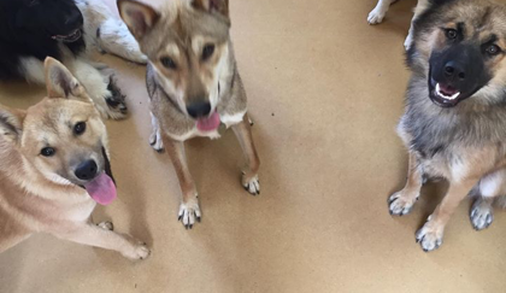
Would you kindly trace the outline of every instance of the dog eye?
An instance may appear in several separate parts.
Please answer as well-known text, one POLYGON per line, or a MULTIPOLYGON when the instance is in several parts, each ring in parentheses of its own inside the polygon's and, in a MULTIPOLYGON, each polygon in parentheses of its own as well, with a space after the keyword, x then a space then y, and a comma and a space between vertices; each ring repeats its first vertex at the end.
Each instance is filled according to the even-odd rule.
POLYGON ((445 32, 447 38, 451 40, 453 40, 457 38, 458 34, 457 30, 453 29, 446 29, 445 32))
POLYGON ((487 54, 492 55, 490 56, 494 56, 500 53, 501 51, 501 49, 496 45, 493 45, 489 46, 486 50, 487 54))
POLYGON ((160 59, 160 61, 164 67, 171 69, 176 69, 177 67, 176 62, 175 64, 174 60, 169 57, 164 57, 160 59))
POLYGON ((86 128, 86 123, 84 122, 81 122, 77 123, 74 127, 74 133, 77 135, 81 135, 85 132, 86 128))
POLYGON ((205 60, 209 59, 213 54, 215 50, 215 46, 213 44, 209 44, 205 46, 203 50, 202 59, 205 60))
POLYGON ((54 148, 48 147, 46 147, 42 149, 40 154, 45 157, 49 157, 53 156, 56 152, 54 148))

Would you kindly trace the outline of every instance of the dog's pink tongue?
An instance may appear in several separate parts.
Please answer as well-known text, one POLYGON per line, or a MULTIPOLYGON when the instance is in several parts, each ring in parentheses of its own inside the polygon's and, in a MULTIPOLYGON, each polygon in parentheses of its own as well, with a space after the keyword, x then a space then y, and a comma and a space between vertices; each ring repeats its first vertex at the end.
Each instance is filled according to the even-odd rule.
POLYGON ((102 172, 102 174, 93 180, 85 185, 85 188, 93 200, 102 205, 108 205, 114 201, 117 196, 117 192, 116 187, 112 179, 106 174, 102 172))
POLYGON ((204 132, 216 130, 219 127, 220 123, 220 116, 217 111, 209 117, 203 118, 198 119, 197 124, 197 129, 204 132))

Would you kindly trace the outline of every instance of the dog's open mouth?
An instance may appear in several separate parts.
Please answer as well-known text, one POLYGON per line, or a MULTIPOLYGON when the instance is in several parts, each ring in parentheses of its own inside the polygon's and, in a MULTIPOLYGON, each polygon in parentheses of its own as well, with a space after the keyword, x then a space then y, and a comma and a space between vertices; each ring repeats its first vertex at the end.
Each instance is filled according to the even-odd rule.
POLYGON ((67 35, 54 35, 50 37, 53 39, 59 41, 70 43, 74 42, 81 38, 82 34, 82 33, 81 29, 76 29, 71 33, 67 35))
POLYGON ((117 193, 116 186, 112 178, 104 172, 89 182, 84 185, 84 187, 93 200, 102 205, 108 205, 114 201, 117 197, 117 193))
POLYGON ((446 108, 455 106, 464 99, 464 96, 459 90, 452 86, 438 82, 432 79, 429 86, 430 92, 430 98, 432 102, 441 107, 445 107, 446 108))

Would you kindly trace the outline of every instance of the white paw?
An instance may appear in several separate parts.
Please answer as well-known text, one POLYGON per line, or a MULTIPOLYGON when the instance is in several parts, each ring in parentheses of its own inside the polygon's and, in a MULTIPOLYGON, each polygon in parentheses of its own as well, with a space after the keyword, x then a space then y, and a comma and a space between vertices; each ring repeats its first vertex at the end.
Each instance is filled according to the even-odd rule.
POLYGON ((150 135, 149 142, 153 149, 158 152, 162 152, 164 149, 163 141, 162 141, 160 129, 156 129, 158 130, 153 130, 152 134, 150 135))
POLYGON ((370 12, 367 19, 368 23, 372 25, 374 24, 378 24, 382 22, 384 17, 385 17, 386 11, 382 11, 384 10, 379 7, 376 7, 370 12))
POLYGON ((427 252, 433 251, 441 246, 443 242, 443 238, 444 230, 443 228, 433 227, 435 226, 430 224, 430 219, 421 229, 417 231, 416 236, 416 240, 421 246, 424 251, 427 252))
POLYGON ((128 258, 135 261, 136 260, 143 260, 147 258, 151 253, 150 249, 149 249, 145 243, 140 243, 138 244, 133 246, 131 250, 127 253, 122 254, 128 258))
POLYGON ((494 219, 493 214, 493 207, 489 204, 480 199, 477 199, 472 208, 470 214, 470 219, 473 226, 475 230, 482 230, 488 228, 492 223, 494 219))
POLYGON ((108 221, 103 221, 105 222, 102 222, 96 225, 99 227, 106 230, 112 231, 114 230, 114 226, 112 222, 108 221))
POLYGON ((402 216, 409 214, 411 211, 418 198, 418 195, 414 197, 412 196, 404 196, 403 191, 399 191, 390 196, 388 200, 389 207, 389 211, 391 215, 402 216))
POLYGON ((248 177, 244 172, 242 181, 243 186, 247 192, 248 191, 251 194, 256 196, 260 194, 260 184, 259 180, 258 175, 254 175, 253 177, 249 178, 248 177))
POLYGON ((192 229, 196 221, 200 222, 202 217, 198 202, 198 199, 194 199, 180 205, 180 209, 178 215, 178 221, 181 221, 183 225, 184 225, 186 229, 192 229))

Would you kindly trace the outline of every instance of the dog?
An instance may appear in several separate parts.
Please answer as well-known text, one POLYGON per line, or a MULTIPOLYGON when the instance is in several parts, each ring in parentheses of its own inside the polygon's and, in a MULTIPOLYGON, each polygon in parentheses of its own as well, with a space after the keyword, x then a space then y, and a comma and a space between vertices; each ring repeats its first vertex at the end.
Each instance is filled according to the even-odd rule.
POLYGON ((389 209, 391 214, 401 216, 409 213, 419 197, 424 178, 443 178, 449 181, 449 188, 443 200, 415 236, 424 251, 436 250, 442 243, 445 226, 461 201, 469 194, 477 198, 469 215, 475 229, 480 230, 489 226, 493 219, 492 203, 498 200, 503 202, 506 194, 506 25, 506 6, 487 0, 448 0, 444 1, 433 1, 415 22, 412 47, 407 53, 407 62, 412 72, 406 96, 406 110, 398 126, 398 133, 409 151, 409 165, 406 186, 389 198, 389 209))
POLYGON ((146 245, 127 235, 119 234, 112 231, 112 223, 106 221, 95 226, 91 221, 91 214, 97 203, 104 205, 111 203, 116 198, 116 189, 110 166, 106 130, 99 113, 84 88, 62 64, 53 58, 48 58, 45 62, 46 83, 48 97, 25 111, 0 107, 0 187, 0 252, 7 250, 35 233, 42 232, 49 233, 59 238, 79 243, 117 251, 129 259, 136 260, 146 258, 150 252, 146 245))
MULTIPOLYGON (((389 9, 390 5, 398 1, 399 0, 379 0, 376 6, 369 14, 367 19, 368 23, 373 25, 381 23, 389 9)), ((404 43, 405 50, 409 50, 413 40, 413 29, 414 31, 413 25, 416 19, 426 10, 430 4, 430 0, 418 0, 418 3, 414 11, 414 16, 411 22, 411 25, 407 36, 404 43)), ((434 2, 441 2, 446 0, 432 0, 434 2)))
POLYGON ((243 173, 242 184, 249 193, 256 195, 260 193, 258 174, 260 163, 258 155, 254 145, 247 113, 247 100, 245 90, 237 68, 229 32, 230 24, 228 0, 217 0, 171 1, 162 12, 134 0, 118 0, 118 7, 122 18, 140 45, 142 51, 148 58, 146 81, 148 93, 150 98, 153 133, 150 138, 150 142, 156 150, 166 149, 172 160, 182 189, 182 201, 178 215, 179 219, 187 229, 192 228, 196 221, 200 221, 201 215, 196 188, 187 164, 184 141, 197 136, 213 138, 220 138, 220 129, 232 128, 236 135, 247 159, 247 167, 243 173))
POLYGON ((120 119, 125 117, 127 109, 123 96, 116 85, 111 74, 104 65, 91 62, 89 56, 94 48, 117 55, 132 61, 140 63, 146 63, 146 57, 140 52, 138 44, 120 19, 114 17, 108 7, 100 0, 1 0, 0 5, 0 80, 24 79, 29 82, 43 85, 45 81, 43 61, 48 56, 58 59, 73 73, 86 89, 104 118, 120 119))

